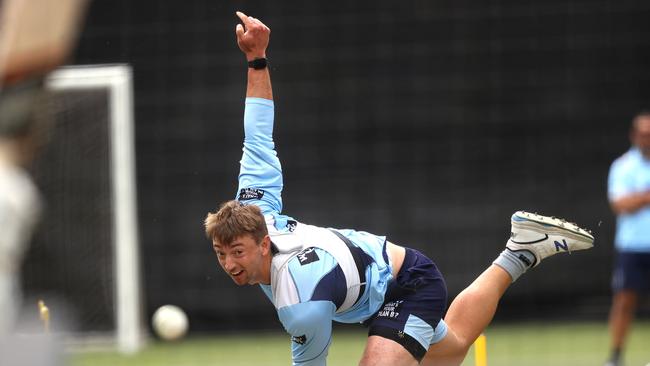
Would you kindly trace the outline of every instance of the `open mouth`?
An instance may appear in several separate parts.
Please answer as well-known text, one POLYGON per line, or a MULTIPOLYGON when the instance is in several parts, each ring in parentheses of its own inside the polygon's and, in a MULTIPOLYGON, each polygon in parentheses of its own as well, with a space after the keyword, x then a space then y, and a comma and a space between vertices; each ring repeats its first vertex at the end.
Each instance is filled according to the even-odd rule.
POLYGON ((233 272, 229 273, 232 275, 230 276, 236 277, 240 275, 245 271, 241 270, 237 272, 233 272))

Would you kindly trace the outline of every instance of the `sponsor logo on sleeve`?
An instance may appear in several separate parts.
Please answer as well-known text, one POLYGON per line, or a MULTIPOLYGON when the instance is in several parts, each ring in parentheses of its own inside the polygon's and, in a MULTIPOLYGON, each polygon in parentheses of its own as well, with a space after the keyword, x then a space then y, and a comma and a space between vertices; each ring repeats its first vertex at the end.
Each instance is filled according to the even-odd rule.
POLYGON ((300 336, 292 336, 291 339, 294 342, 300 345, 301 345, 305 344, 307 340, 306 335, 302 335, 300 336))
POLYGON ((258 200, 262 198, 265 192, 264 191, 260 189, 250 188, 242 188, 239 193, 239 198, 237 199, 241 201, 257 199, 258 200))
POLYGON ((312 247, 302 250, 299 254, 298 252, 297 257, 301 265, 305 265, 319 260, 319 258, 313 247, 312 247))

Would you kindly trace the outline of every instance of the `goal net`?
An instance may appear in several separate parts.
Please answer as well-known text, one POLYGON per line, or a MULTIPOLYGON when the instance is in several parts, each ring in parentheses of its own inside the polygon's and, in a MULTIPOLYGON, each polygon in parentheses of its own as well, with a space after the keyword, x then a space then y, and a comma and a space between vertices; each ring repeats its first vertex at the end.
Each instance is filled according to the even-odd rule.
POLYGON ((132 115, 132 88, 130 67, 123 65, 68 67, 52 72, 46 83, 53 96, 55 113, 48 143, 40 153, 33 169, 34 178, 42 193, 45 207, 41 221, 26 257, 23 269, 23 286, 28 308, 35 299, 42 299, 49 304, 53 324, 52 331, 56 332, 56 318, 66 316, 67 329, 57 329, 72 336, 72 340, 107 340, 117 345, 119 350, 126 353, 137 351, 141 345, 145 329, 141 317, 141 298, 138 244, 132 115))

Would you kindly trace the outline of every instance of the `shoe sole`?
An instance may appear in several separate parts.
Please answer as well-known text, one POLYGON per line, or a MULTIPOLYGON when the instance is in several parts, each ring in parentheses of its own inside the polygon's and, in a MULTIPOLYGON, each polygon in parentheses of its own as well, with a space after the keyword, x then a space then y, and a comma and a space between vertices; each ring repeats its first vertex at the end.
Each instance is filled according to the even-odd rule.
POLYGON ((558 218, 553 217, 549 217, 523 211, 518 211, 513 216, 512 221, 512 225, 535 231, 541 234, 551 234, 566 236, 585 244, 593 246, 594 238, 590 232, 574 224, 558 218), (515 219, 517 218, 521 219, 521 221, 515 219))

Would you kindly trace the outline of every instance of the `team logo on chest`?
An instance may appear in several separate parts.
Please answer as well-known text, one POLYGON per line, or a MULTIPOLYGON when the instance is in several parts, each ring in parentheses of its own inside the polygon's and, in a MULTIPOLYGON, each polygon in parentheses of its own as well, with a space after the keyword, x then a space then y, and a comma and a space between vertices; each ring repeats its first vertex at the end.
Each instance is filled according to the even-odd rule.
POLYGON ((314 247, 310 247, 303 250, 299 253, 298 252, 297 257, 301 265, 305 265, 319 260, 319 258, 316 252, 314 247))

